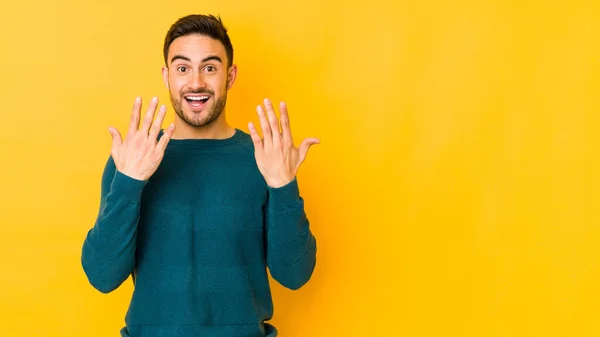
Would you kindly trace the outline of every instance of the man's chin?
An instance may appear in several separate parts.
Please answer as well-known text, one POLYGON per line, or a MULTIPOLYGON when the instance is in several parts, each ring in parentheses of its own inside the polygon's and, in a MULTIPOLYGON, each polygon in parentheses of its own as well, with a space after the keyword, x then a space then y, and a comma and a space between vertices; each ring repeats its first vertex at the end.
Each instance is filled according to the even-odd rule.
POLYGON ((184 121, 189 125, 195 127, 201 127, 209 125, 215 122, 219 118, 210 118, 211 116, 204 111, 184 111, 184 117, 185 115, 184 121))

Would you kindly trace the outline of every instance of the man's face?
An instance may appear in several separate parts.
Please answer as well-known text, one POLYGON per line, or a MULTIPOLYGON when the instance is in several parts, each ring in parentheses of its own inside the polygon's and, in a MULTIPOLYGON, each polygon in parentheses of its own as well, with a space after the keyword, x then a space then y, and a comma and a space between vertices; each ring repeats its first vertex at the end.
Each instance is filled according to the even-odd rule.
POLYGON ((173 107, 179 118, 192 127, 199 127, 211 124, 220 116, 226 104, 227 91, 233 83, 236 73, 236 67, 227 68, 227 58, 225 49, 221 42, 206 36, 196 34, 179 37, 172 42, 169 48, 167 61, 168 67, 163 67, 163 78, 170 92, 170 96, 173 107))

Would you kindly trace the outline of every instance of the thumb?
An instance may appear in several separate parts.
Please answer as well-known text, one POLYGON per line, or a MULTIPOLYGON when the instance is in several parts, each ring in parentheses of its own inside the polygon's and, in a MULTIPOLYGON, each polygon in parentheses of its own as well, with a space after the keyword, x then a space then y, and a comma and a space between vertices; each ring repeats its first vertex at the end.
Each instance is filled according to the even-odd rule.
POLYGON ((122 138, 119 132, 119 131, 112 127, 109 128, 109 133, 111 134, 112 138, 112 148, 114 149, 121 145, 122 143, 122 138))
POLYGON ((308 138, 303 140, 298 149, 299 153, 300 162, 304 161, 307 155, 309 149, 312 145, 319 144, 320 140, 316 138, 308 138))

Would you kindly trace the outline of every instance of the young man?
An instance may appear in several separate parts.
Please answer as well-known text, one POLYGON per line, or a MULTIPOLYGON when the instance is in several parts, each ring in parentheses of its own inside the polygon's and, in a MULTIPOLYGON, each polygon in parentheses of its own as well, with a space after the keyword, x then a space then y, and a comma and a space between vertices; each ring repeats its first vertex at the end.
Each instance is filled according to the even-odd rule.
POLYGON ((113 139, 111 153, 102 176, 101 202, 97 221, 86 236, 82 250, 82 266, 91 284, 102 293, 116 290, 131 274, 135 287, 121 335, 135 337, 184 337, 189 336, 232 337, 277 336, 276 328, 265 322, 272 318, 273 306, 268 280, 267 267, 275 280, 287 288, 298 289, 310 280, 316 261, 316 240, 311 232, 295 176, 311 145, 319 142, 313 138, 305 139, 297 149, 293 143, 285 104, 280 103, 280 122, 269 99, 257 107, 262 139, 253 124, 249 123, 249 134, 228 125, 225 112, 227 93, 235 81, 237 69, 233 62, 233 49, 226 29, 216 16, 191 15, 179 19, 167 33, 164 46, 165 65, 162 72, 176 114, 175 122, 163 131, 161 127, 166 109, 153 99, 141 117, 141 98, 135 101, 128 131, 125 138, 114 128, 109 129, 113 139))

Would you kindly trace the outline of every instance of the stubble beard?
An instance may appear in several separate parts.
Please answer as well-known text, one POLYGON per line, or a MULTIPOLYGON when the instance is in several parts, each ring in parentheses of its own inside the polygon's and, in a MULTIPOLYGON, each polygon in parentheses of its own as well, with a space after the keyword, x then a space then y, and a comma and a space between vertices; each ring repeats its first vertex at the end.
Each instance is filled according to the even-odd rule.
POLYGON ((225 107, 227 98, 227 92, 225 89, 224 95, 220 97, 215 101, 214 100, 210 107, 205 107, 203 112, 199 113, 192 113, 187 116, 183 110, 182 103, 185 98, 183 98, 184 95, 189 93, 204 94, 202 93, 210 94, 212 99, 215 99, 214 93, 205 91, 190 91, 183 93, 177 97, 174 96, 172 92, 170 92, 170 96, 171 102, 176 113, 180 119, 190 126, 198 128, 210 125, 219 118, 225 107))

